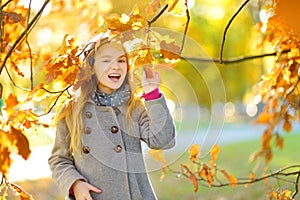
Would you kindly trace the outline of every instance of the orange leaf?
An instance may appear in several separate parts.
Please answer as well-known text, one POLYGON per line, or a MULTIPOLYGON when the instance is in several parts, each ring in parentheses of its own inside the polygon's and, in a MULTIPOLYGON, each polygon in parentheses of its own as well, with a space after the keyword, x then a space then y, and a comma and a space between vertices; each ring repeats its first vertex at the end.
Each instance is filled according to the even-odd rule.
POLYGON ((189 175, 189 180, 193 183, 194 187, 194 192, 197 192, 198 190, 198 182, 196 176, 191 172, 187 166, 188 165, 183 165, 185 164, 181 165, 186 171, 189 175))
POLYGON ((250 179, 248 183, 245 184, 245 187, 247 187, 253 182, 254 178, 254 174, 252 171, 249 176, 249 180, 250 179))
POLYGON ((15 128, 11 126, 10 134, 12 134, 16 143, 15 144, 18 149, 18 154, 21 155, 26 161, 29 158, 31 151, 29 147, 29 142, 25 135, 22 132, 22 131, 15 128))
POLYGON ((4 109, 8 112, 7 113, 9 120, 11 116, 14 115, 15 111, 15 106, 17 106, 19 102, 18 101, 16 97, 12 94, 10 94, 5 100, 6 108, 4 109))
POLYGON ((291 122, 287 119, 285 121, 284 119, 283 129, 288 132, 290 132, 292 130, 292 126, 291 122))
POLYGON ((190 160, 194 162, 195 162, 197 161, 200 154, 200 149, 198 144, 195 144, 193 145, 189 148, 190 160))
POLYGON ((265 112, 261 112, 263 113, 260 113, 257 120, 256 121, 257 123, 261 123, 266 124, 264 123, 269 123, 274 116, 274 114, 265 112))
POLYGON ((283 149, 284 143, 283 144, 284 141, 282 137, 278 134, 276 134, 276 146, 280 148, 281 149, 283 149))
POLYGON ((230 181, 230 185, 233 187, 237 185, 237 179, 232 175, 227 173, 226 170, 220 170, 226 178, 230 181))
POLYGON ((214 166, 216 161, 218 157, 219 150, 220 150, 218 145, 214 145, 211 151, 210 152, 210 153, 212 157, 211 162, 210 160, 210 165, 213 166, 214 166))
POLYGON ((210 187, 213 182, 214 182, 214 178, 215 174, 212 172, 211 168, 206 165, 207 164, 202 164, 202 166, 199 172, 198 171, 198 175, 203 179, 206 180, 207 183, 209 187, 210 187))
POLYGON ((6 175, 9 171, 9 169, 12 163, 12 161, 10 158, 11 150, 11 142, 10 138, 7 137, 8 133, 3 131, 4 130, 0 130, 0 140, 1 138, 0 147, 0 172, 4 175, 6 175))
POLYGON ((136 59, 135 58, 134 65, 135 67, 148 65, 152 63, 153 63, 154 59, 154 58, 149 49, 141 49, 139 52, 139 54, 136 59))
POLYGON ((157 12, 160 7, 161 7, 160 2, 160 0, 152 0, 147 6, 145 9, 147 15, 152 15, 157 12))
POLYGON ((21 200, 31 200, 33 199, 31 195, 25 191, 22 187, 17 185, 13 183, 9 183, 10 187, 19 195, 21 200))

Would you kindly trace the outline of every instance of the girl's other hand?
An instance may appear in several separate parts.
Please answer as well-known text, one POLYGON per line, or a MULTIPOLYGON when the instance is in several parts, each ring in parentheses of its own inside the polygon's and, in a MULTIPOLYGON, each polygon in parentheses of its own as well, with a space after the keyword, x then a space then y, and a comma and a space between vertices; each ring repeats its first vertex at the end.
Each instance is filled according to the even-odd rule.
POLYGON ((142 73, 142 86, 145 94, 146 94, 152 91, 158 87, 160 82, 160 77, 159 73, 155 71, 150 67, 144 67, 142 73))
POLYGON ((91 196, 90 195, 90 191, 98 193, 99 193, 103 192, 101 190, 86 182, 81 180, 77 180, 72 186, 72 189, 76 200, 92 200, 91 196))

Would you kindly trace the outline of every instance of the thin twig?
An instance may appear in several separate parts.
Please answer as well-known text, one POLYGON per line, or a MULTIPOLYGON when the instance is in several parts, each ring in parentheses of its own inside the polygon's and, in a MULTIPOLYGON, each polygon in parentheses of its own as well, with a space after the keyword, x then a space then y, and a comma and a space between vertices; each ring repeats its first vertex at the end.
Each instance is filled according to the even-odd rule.
POLYGON ((14 0, 9 0, 3 5, 1 5, 1 10, 5 7, 11 2, 14 0))
POLYGON ((8 59, 14 50, 24 38, 29 33, 36 23, 42 14, 43 11, 47 5, 50 1, 51 0, 45 0, 44 4, 43 5, 36 15, 34 17, 27 27, 26 28, 20 35, 12 46, 9 50, 4 59, 2 64, 0 68, 0 74, 1 74, 4 67, 5 66, 8 59))
POLYGON ((293 200, 296 196, 298 192, 299 180, 300 176, 300 172, 299 172, 296 179, 295 186, 295 190, 292 196, 292 198, 293 200))
POLYGON ((181 47, 179 53, 179 55, 181 55, 183 50, 186 37, 186 35, 187 33, 190 20, 190 16, 188 7, 187 2, 186 0, 185 4, 186 8, 186 13, 187 21, 185 27, 184 34, 182 40, 181 47))
POLYGON ((227 24, 224 30, 222 42, 220 52, 220 64, 224 63, 221 61, 223 61, 222 56, 223 58, 223 51, 226 38, 226 35, 229 28, 231 24, 235 18, 239 13, 250 1, 251 0, 246 0, 240 7, 237 12, 233 15, 227 24))
POLYGON ((165 4, 164 6, 156 16, 155 16, 149 21, 148 22, 149 25, 155 22, 165 11, 168 7, 168 4, 165 4))
MULTIPOLYGON (((277 52, 272 52, 274 53, 266 53, 258 55, 246 56, 235 57, 235 58, 222 59, 222 63, 224 64, 228 64, 237 63, 249 60, 261 58, 272 56, 276 56, 277 54, 277 52)), ((211 62, 220 63, 220 58, 201 58, 193 57, 183 56, 180 58, 186 60, 190 61, 205 62, 211 62)), ((287 50, 283 52, 286 53, 290 51, 291 50, 287 50)))

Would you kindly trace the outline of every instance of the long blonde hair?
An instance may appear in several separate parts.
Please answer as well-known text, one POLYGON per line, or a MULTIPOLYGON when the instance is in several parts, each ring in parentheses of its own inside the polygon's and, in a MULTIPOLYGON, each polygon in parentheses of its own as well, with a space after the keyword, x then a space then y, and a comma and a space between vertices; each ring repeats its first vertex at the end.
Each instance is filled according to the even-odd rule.
MULTIPOLYGON (((82 81, 80 85, 80 95, 72 100, 69 106, 66 106, 62 112, 57 116, 57 122, 64 119, 69 132, 70 140, 70 146, 69 148, 71 152, 81 151, 82 145, 81 138, 83 134, 84 125, 82 112, 86 103, 91 97, 92 93, 94 92, 96 88, 98 83, 97 78, 95 74, 91 74, 91 79, 87 81, 82 81)), ((130 70, 127 53, 124 49, 126 57, 128 68, 127 74, 130 90, 131 88, 131 95, 128 101, 128 108, 126 114, 126 125, 127 131, 129 131, 132 115, 134 108, 139 104, 143 104, 143 103, 137 94, 137 90, 133 89, 132 84, 135 80, 134 76, 129 75, 130 70)), ((93 46, 93 50, 89 52, 81 69, 82 74, 84 70, 90 70, 94 67, 91 61, 94 57, 96 51, 98 51, 100 47, 105 44, 111 41, 105 40, 100 41, 100 44, 93 46)))

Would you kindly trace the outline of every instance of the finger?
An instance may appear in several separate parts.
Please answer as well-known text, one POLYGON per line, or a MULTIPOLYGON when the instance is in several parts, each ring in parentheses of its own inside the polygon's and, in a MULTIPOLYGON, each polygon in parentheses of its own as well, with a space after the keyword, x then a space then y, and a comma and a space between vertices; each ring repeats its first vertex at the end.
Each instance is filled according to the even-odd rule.
POLYGON ((89 191, 96 192, 96 193, 100 193, 103 191, 101 189, 94 187, 96 186, 90 185, 89 186, 89 191))
POLYGON ((146 78, 153 78, 154 74, 154 72, 151 67, 147 66, 148 67, 144 67, 143 70, 145 72, 146 78))

